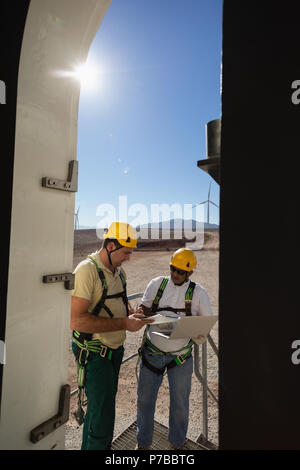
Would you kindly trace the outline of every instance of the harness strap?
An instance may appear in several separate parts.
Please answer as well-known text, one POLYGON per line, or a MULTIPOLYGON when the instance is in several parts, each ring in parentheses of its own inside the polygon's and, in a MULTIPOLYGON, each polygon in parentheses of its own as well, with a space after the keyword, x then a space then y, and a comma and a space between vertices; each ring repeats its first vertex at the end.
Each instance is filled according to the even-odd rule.
MULTIPOLYGON (((73 333, 73 341, 76 345, 76 359, 78 363, 78 402, 77 409, 74 414, 75 417, 79 425, 83 423, 84 417, 84 412, 82 407, 83 403, 85 382, 85 370, 88 358, 90 352, 98 353, 103 358, 107 358, 111 361, 113 350, 102 343, 98 340, 92 340, 92 333, 85 333, 74 330, 73 333)), ((120 270, 119 274, 123 287, 123 291, 117 294, 107 295, 108 287, 106 279, 103 272, 92 257, 88 256, 89 260, 95 264, 102 286, 102 294, 100 299, 90 314, 97 316, 102 308, 107 312, 110 318, 113 318, 113 314, 109 308, 105 303, 106 299, 122 297, 124 303, 126 308, 126 314, 129 315, 128 302, 125 277, 120 270)))
MULTIPOLYGON (((76 354, 76 358, 79 364, 81 365, 81 358, 83 351, 98 353, 101 357, 105 358, 106 356, 110 361, 113 353, 113 349, 108 347, 99 340, 85 341, 84 344, 80 343, 80 342, 73 338, 73 342, 76 344, 77 348, 76 354), (78 354, 78 359, 77 357, 78 354)), ((86 360, 88 356, 88 354, 87 353, 84 364, 85 366, 87 362, 86 360)))
POLYGON ((185 304, 186 316, 190 316, 192 315, 191 311, 192 299, 194 291, 196 284, 192 281, 190 281, 190 283, 185 295, 185 304))
MULTIPOLYGON (((88 256, 88 258, 96 267, 102 286, 102 294, 100 299, 90 314, 97 316, 102 308, 104 309, 111 319, 113 317, 113 313, 105 303, 106 299, 122 297, 124 303, 126 308, 126 315, 129 316, 128 302, 126 285, 126 281, 124 276, 121 270, 119 274, 123 287, 123 291, 119 293, 115 294, 107 295, 108 287, 107 282, 105 276, 103 272, 96 262, 92 257, 88 256)), ((77 332, 80 336, 80 337, 73 332, 73 337, 79 339, 82 343, 86 340, 92 340, 92 334, 88 333, 83 333, 77 332)))
POLYGON ((77 363, 78 389, 77 409, 74 413, 74 416, 80 426, 83 423, 85 414, 83 408, 84 391, 86 374, 86 366, 90 352, 94 353, 98 353, 103 359, 106 358, 111 361, 114 350, 105 345, 99 340, 94 340, 88 341, 84 339, 82 343, 73 337, 72 341, 76 344, 76 348, 75 355, 77 363))
POLYGON ((164 278, 158 290, 155 298, 152 305, 152 311, 154 314, 157 310, 160 298, 162 297, 164 290, 168 282, 168 278, 164 278))
POLYGON ((105 276, 102 270, 98 266, 94 259, 90 257, 88 257, 95 265, 97 269, 100 279, 102 283, 103 289, 102 297, 94 308, 92 314, 98 315, 98 314, 102 307, 109 314, 110 318, 113 318, 113 315, 111 311, 104 303, 106 299, 109 299, 121 297, 124 303, 126 308, 126 313, 128 317, 129 313, 128 304, 127 292, 126 281, 124 276, 122 272, 119 272, 119 276, 121 280, 123 288, 123 291, 115 294, 107 295, 108 288, 105 276))
MULTIPOLYGON (((138 351, 139 353, 139 357, 142 361, 145 366, 153 372, 162 376, 165 372, 165 368, 169 369, 176 366, 179 366, 185 363, 187 359, 191 356, 192 352, 193 340, 190 340, 188 344, 184 347, 176 351, 169 352, 165 352, 154 346, 146 336, 146 331, 145 329, 143 340, 141 346, 138 351), (149 363, 144 354, 144 349, 145 345, 151 348, 154 354, 162 354, 169 355, 188 349, 186 353, 181 355, 177 355, 168 365, 162 368, 157 368, 149 363)), ((187 317, 192 315, 191 310, 192 299, 194 291, 196 284, 192 281, 189 282, 189 285, 185 294, 185 308, 176 309, 172 307, 158 308, 159 302, 163 294, 165 288, 168 282, 168 278, 164 278, 158 290, 155 298, 152 305, 152 312, 155 313, 161 311, 171 311, 175 313, 180 312, 185 312, 187 317)))
POLYGON ((191 339, 188 344, 182 348, 176 351, 172 351, 168 352, 162 351, 154 345, 151 342, 146 336, 145 331, 141 347, 138 349, 139 357, 145 366, 153 372, 162 375, 164 374, 166 367, 168 371, 168 369, 176 366, 179 366, 185 363, 187 359, 191 356, 192 352, 192 347, 194 343, 191 339), (181 351, 188 349, 188 351, 184 354, 178 355, 166 366, 160 369, 156 367, 149 363, 144 354, 145 344, 156 354, 172 355, 181 351))
POLYGON ((124 276, 122 272, 120 270, 119 274, 123 287, 123 291, 121 294, 122 298, 123 296, 123 301, 125 305, 126 309, 126 313, 128 317, 129 315, 128 301, 127 290, 127 284, 124 276))
POLYGON ((145 366, 153 372, 159 375, 163 375, 165 373, 165 369, 169 370, 169 369, 174 367, 177 366, 183 365, 186 361, 191 355, 192 354, 189 350, 186 354, 178 356, 175 358, 168 364, 162 368, 157 368, 151 364, 150 364, 142 352, 142 361, 145 366))
POLYGON ((123 290, 122 292, 114 294, 108 295, 107 294, 106 299, 109 299, 121 297, 123 296, 123 290))
POLYGON ((158 290, 155 298, 152 304, 152 313, 156 313, 160 311, 171 311, 175 313, 180 312, 185 312, 187 317, 192 315, 191 311, 192 299, 194 291, 196 285, 195 282, 191 281, 190 280, 189 285, 185 294, 185 308, 180 308, 176 309, 172 307, 158 308, 159 302, 163 294, 164 290, 165 289, 169 279, 168 278, 164 278, 158 290))

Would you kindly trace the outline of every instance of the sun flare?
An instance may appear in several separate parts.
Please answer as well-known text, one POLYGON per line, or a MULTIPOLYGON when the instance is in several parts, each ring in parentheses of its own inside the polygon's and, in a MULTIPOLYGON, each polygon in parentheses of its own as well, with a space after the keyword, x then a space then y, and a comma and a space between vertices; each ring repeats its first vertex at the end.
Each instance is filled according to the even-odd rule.
POLYGON ((79 66, 75 69, 74 76, 80 83, 82 89, 87 90, 94 90, 99 87, 100 81, 100 74, 98 69, 94 66, 84 64, 79 66))

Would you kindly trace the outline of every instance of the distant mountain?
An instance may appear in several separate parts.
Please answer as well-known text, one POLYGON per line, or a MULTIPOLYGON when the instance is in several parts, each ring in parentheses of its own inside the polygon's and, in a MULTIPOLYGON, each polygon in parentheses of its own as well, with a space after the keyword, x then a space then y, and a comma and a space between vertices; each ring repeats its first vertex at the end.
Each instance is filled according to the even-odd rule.
POLYGON ((135 227, 139 230, 140 228, 144 229, 148 228, 157 229, 181 229, 185 228, 187 230, 192 230, 194 231, 198 229, 202 229, 207 230, 212 229, 219 229, 219 226, 215 224, 201 223, 197 221, 193 220, 175 219, 169 219, 171 220, 164 221, 157 223, 153 223, 145 224, 135 227))
MULTIPOLYGON (((211 230, 218 230, 219 226, 215 224, 208 224, 205 222, 204 224, 194 220, 188 219, 190 220, 178 219, 169 219, 171 220, 163 221, 158 223, 154 223, 144 224, 136 227, 137 230, 142 229, 150 228, 155 229, 181 229, 185 228, 185 230, 192 230, 194 231, 198 229, 211 230)), ((88 229, 92 230, 96 230, 96 227, 87 226, 79 225, 78 229, 81 230, 88 229)), ((105 230, 102 228, 97 228, 100 230, 105 230)))

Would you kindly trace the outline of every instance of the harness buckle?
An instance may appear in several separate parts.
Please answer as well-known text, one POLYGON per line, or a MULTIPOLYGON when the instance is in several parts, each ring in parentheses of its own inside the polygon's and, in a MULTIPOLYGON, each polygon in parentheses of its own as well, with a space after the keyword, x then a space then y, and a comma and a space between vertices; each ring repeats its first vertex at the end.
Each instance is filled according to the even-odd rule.
POLYGON ((86 354, 84 364, 85 365, 87 364, 87 360, 89 355, 89 352, 86 345, 85 346, 85 347, 80 348, 80 352, 78 360, 78 361, 81 366, 81 361, 82 353, 85 352, 86 352, 86 354))
POLYGON ((101 345, 100 353, 99 351, 100 356, 104 358, 106 356, 107 350, 108 349, 107 346, 103 345, 101 345))
POLYGON ((177 360, 180 364, 181 365, 186 362, 186 359, 179 355, 178 355, 176 359, 177 359, 177 360))

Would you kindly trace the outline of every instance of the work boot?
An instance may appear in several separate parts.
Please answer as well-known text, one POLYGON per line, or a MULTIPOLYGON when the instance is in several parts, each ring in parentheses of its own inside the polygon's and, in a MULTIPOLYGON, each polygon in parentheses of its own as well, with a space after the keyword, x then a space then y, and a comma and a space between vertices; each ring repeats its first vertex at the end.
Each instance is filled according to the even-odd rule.
POLYGON ((141 446, 138 444, 136 444, 135 449, 136 450, 150 450, 150 446, 146 446, 146 447, 141 446))
POLYGON ((171 442, 170 445, 172 450, 186 450, 184 446, 185 446, 186 441, 185 439, 185 443, 181 446, 174 446, 171 442))

